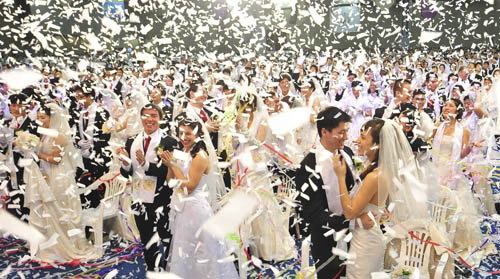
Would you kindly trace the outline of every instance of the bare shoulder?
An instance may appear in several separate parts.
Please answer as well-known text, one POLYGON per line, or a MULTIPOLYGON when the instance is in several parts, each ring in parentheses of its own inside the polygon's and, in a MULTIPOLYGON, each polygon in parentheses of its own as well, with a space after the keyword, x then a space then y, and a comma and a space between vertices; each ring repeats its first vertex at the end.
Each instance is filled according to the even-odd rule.
POLYGON ((375 186, 378 185, 379 170, 377 169, 371 172, 366 176, 364 180, 364 185, 365 183, 369 185, 371 185, 370 184, 375 186))
POLYGON ((209 164, 209 157, 206 151, 205 151, 201 149, 196 155, 193 159, 193 164, 198 164, 196 165, 202 166, 206 168, 209 164))

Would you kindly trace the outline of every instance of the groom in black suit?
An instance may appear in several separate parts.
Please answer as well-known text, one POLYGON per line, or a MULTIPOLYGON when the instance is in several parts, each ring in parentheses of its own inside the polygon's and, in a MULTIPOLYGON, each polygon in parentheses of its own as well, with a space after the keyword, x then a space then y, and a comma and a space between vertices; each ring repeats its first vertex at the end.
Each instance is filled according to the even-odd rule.
MULTIPOLYGON (((355 220, 347 221, 343 214, 339 196, 338 182, 333 167, 333 156, 340 152, 351 167, 353 151, 344 145, 344 141, 347 140, 350 118, 345 112, 335 107, 328 107, 319 113, 317 117, 317 128, 321 143, 316 147, 316 151, 306 155, 296 175, 296 186, 301 192, 298 198, 299 204, 299 215, 306 223, 306 229, 311 233, 311 252, 316 266, 318 279, 331 279, 337 276, 345 276, 345 267, 342 259, 332 253, 332 248, 347 249, 347 243, 342 242, 338 244, 334 239, 336 233, 349 228, 353 229, 356 225, 355 220)), ((349 191, 354 187, 355 179, 350 167, 347 167, 346 184, 349 191)), ((371 228, 374 224, 367 214, 362 214, 360 218, 364 228, 371 228)))
POLYGON ((38 126, 35 121, 30 118, 28 111, 29 104, 27 95, 22 94, 14 94, 9 96, 9 110, 11 115, 11 119, 2 119, 0 122, 0 129, 2 132, 0 146, 0 150, 1 156, 7 160, 12 159, 17 171, 12 170, 10 173, 4 174, 2 178, 6 178, 8 182, 6 185, 8 195, 5 197, 6 209, 13 215, 24 221, 28 221, 29 209, 24 206, 24 167, 19 164, 20 160, 23 156, 21 152, 15 148, 12 144, 19 133, 27 132, 40 137, 37 131, 38 126))
MULTIPOLYGON (((75 116, 77 120, 75 140, 81 153, 83 158, 84 170, 79 168, 77 171, 77 178, 80 183, 87 186, 91 184, 109 171, 108 163, 111 157, 111 150, 108 143, 110 139, 111 135, 103 132, 102 128, 104 124, 109 118, 109 113, 95 102, 96 92, 91 83, 85 82, 82 87, 78 86, 73 89, 80 108, 80 112, 79 116, 75 116)), ((101 200, 104 196, 104 192, 98 189, 94 189, 89 194, 81 194, 82 206, 86 208, 97 208, 101 200)))
POLYGON ((168 254, 170 244, 171 234, 168 230, 168 218, 170 198, 172 194, 172 189, 168 187, 166 179, 168 169, 161 161, 157 155, 157 148, 172 151, 179 148, 178 143, 174 138, 163 134, 159 123, 162 118, 162 111, 157 105, 147 104, 141 110, 141 118, 144 131, 136 136, 127 140, 125 147, 118 150, 118 154, 122 163, 120 171, 123 176, 132 178, 133 190, 133 202, 132 207, 135 213, 135 219, 143 247, 144 255, 147 266, 147 270, 152 271, 160 269, 165 270, 166 262, 161 260, 157 266, 157 258, 161 256, 158 243, 152 239, 157 231, 160 240, 168 254))

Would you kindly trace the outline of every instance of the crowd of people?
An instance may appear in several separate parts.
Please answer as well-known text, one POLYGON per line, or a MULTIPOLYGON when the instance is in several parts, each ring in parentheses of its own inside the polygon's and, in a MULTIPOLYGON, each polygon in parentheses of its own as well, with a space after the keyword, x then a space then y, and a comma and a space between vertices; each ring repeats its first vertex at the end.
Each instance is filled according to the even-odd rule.
MULTIPOLYGON (((498 110, 500 83, 500 60, 498 50, 460 51, 453 52, 371 53, 347 51, 343 52, 264 56, 180 58, 142 60, 109 58, 97 62, 82 59, 77 63, 49 58, 32 59, 22 64, 10 59, 0 72, 0 163, 2 200, 9 212, 38 229, 49 240, 38 248, 35 257, 48 262, 98 258, 99 254, 82 227, 82 210, 98 207, 104 194, 103 188, 77 195, 78 189, 89 185, 107 173, 120 173, 132 186, 131 207, 142 244, 147 271, 165 270, 186 278, 238 278, 233 261, 220 261, 235 251, 233 246, 202 229, 203 224, 226 205, 235 193, 243 193, 258 204, 241 223, 238 235, 253 256, 269 262, 296 258, 296 241, 310 235, 312 255, 318 278, 345 276, 349 278, 370 278, 370 273, 394 270, 399 261, 392 251, 407 234, 398 232, 400 222, 410 229, 430 231, 431 239, 444 244, 476 267, 485 256, 497 252, 492 242, 483 245, 485 238, 480 229, 481 220, 500 211, 495 195, 500 153, 498 110), (434 211, 444 201, 450 211, 447 222, 436 222, 434 211), (26 82, 23 76, 37 77, 21 88, 15 84, 26 82), (14 72, 20 79, 6 80, 14 72), (30 147, 29 140, 40 142, 30 147), (284 208, 292 205, 292 213, 284 208)), ((454 278, 454 258, 449 257, 443 278, 454 278)), ((436 248, 435 254, 449 253, 436 248)))

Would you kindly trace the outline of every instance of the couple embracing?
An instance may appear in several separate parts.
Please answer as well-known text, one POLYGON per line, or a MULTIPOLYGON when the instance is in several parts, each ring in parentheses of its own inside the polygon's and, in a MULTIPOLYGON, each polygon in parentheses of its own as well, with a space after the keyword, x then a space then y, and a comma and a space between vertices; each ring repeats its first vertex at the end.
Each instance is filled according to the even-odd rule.
POLYGON ((348 135, 350 116, 336 107, 328 107, 318 114, 316 123, 320 140, 315 151, 308 154, 302 162, 296 176, 296 185, 300 193, 298 200, 300 202, 299 213, 307 225, 307 231, 311 236, 311 251, 319 279, 334 278, 346 275, 348 279, 369 278, 371 273, 383 271, 385 247, 383 236, 378 221, 384 210, 388 199, 395 202, 393 213, 403 220, 409 217, 411 208, 417 211, 417 206, 425 211, 425 204, 416 203, 411 192, 408 172, 401 169, 412 165, 414 161, 410 146, 399 125, 390 120, 376 119, 369 120, 362 126, 360 137, 353 142, 358 145, 358 153, 367 159, 366 167, 359 176, 353 172, 353 151, 344 145, 348 135), (343 258, 343 251, 349 253, 349 259, 343 258), (347 236, 350 230, 353 239, 347 236))

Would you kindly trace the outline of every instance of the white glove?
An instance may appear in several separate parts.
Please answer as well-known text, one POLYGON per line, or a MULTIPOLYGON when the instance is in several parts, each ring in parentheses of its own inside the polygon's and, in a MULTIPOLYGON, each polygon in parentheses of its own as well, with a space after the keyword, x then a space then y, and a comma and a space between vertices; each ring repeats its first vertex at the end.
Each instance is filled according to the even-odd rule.
POLYGON ((92 146, 92 141, 83 139, 79 141, 78 144, 79 147, 86 150, 90 149, 92 146))
POLYGON ((91 154, 90 149, 83 149, 81 152, 82 157, 85 158, 89 158, 91 154))

